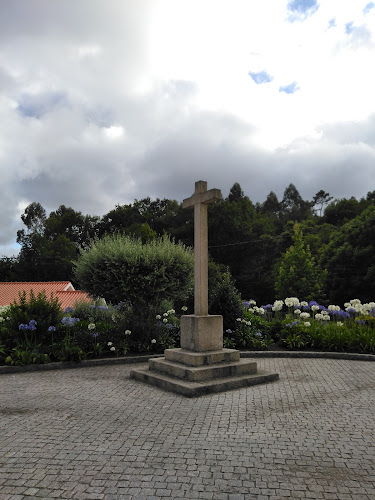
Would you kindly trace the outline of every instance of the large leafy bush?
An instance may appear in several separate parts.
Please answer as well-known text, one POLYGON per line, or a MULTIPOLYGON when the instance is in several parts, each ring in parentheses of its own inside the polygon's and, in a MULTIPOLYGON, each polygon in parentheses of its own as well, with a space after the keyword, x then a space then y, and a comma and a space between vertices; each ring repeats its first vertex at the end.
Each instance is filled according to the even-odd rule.
POLYGON ((163 299, 183 300, 191 293, 193 285, 193 253, 182 244, 177 244, 165 237, 142 244, 141 240, 121 235, 109 235, 93 243, 87 251, 82 252, 80 257, 75 264, 75 275, 82 288, 93 296, 105 298, 107 302, 115 304, 126 300, 138 311, 143 308, 157 307, 163 299))

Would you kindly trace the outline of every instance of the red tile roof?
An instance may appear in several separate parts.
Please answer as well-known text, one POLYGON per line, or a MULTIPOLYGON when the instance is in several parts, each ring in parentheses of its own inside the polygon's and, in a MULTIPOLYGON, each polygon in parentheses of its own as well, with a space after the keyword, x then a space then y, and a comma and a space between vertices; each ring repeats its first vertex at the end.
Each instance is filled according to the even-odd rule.
POLYGON ((19 293, 26 292, 27 296, 29 296, 31 289, 36 296, 40 292, 45 291, 48 299, 53 292, 53 296, 58 298, 64 310, 67 307, 73 307, 75 302, 82 302, 82 301, 91 303, 94 301, 84 292, 75 290, 72 284, 68 281, 62 281, 60 282, 0 282, 0 306, 8 305, 19 300, 19 293))
POLYGON ((90 303, 90 304, 94 302, 92 298, 86 293, 81 291, 73 290, 75 291, 59 291, 54 294, 58 299, 61 305, 64 310, 68 307, 74 308, 75 303, 80 302, 86 302, 90 303))

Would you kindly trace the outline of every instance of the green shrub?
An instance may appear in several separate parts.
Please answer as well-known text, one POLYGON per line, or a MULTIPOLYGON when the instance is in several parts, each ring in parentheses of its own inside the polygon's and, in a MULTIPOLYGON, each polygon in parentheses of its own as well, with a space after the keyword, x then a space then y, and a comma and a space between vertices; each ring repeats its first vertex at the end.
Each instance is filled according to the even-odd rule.
POLYGON ((59 325, 63 314, 59 301, 51 295, 48 299, 45 292, 40 292, 36 297, 32 290, 27 298, 26 292, 21 293, 18 301, 11 304, 6 313, 8 320, 2 323, 2 334, 3 342, 7 345, 14 345, 14 343, 21 343, 24 341, 30 341, 35 344, 44 344, 48 343, 50 336, 49 327, 59 325))
POLYGON ((215 315, 216 314, 223 316, 224 331, 233 327, 233 326, 237 317, 242 316, 243 308, 241 297, 235 286, 234 281, 228 269, 221 265, 210 261, 209 264, 209 314, 215 315))
POLYGON ((191 292, 193 285, 193 265, 194 259, 191 251, 181 244, 176 244, 166 237, 152 240, 143 245, 141 240, 121 235, 109 235, 93 243, 87 251, 82 251, 81 255, 75 264, 75 275, 83 290, 96 297, 104 297, 106 301, 115 304, 127 300, 138 313, 147 308, 156 308, 163 299, 184 300, 191 292))

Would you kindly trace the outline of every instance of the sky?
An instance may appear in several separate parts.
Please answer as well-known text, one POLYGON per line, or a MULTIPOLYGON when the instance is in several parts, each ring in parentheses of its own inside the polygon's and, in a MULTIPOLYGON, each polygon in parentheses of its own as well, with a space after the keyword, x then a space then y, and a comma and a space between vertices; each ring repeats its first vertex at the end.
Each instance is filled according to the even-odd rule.
POLYGON ((20 217, 28 205, 35 201, 41 203, 48 213, 63 204, 85 214, 103 215, 119 204, 127 204, 146 197, 182 200, 193 194, 195 181, 206 180, 209 188, 220 188, 225 198, 234 182, 239 182, 245 194, 254 202, 263 202, 271 190, 281 199, 286 186, 293 182, 304 199, 310 200, 321 188, 335 198, 352 197, 360 198, 375 189, 375 2, 363 0, 0 0, 0 167, 2 186, 0 201, 0 256, 16 254, 20 248, 15 243, 17 230, 23 227, 20 217))

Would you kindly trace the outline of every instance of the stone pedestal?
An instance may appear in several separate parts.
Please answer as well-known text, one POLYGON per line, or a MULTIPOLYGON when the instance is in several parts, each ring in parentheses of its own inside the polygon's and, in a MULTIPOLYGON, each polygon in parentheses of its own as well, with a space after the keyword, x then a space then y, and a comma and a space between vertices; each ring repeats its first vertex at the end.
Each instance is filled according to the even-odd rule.
POLYGON ((223 321, 222 316, 204 316, 190 315, 181 317, 181 348, 164 350, 165 357, 150 359, 148 369, 135 369, 131 371, 130 377, 188 397, 194 397, 263 383, 278 380, 278 374, 258 371, 256 362, 240 358, 240 351, 232 349, 223 349, 223 321))
POLYGON ((223 348, 223 317, 220 315, 206 315, 202 316, 194 315, 185 315, 180 318, 181 338, 181 348, 196 352, 201 352, 219 350, 223 348))

